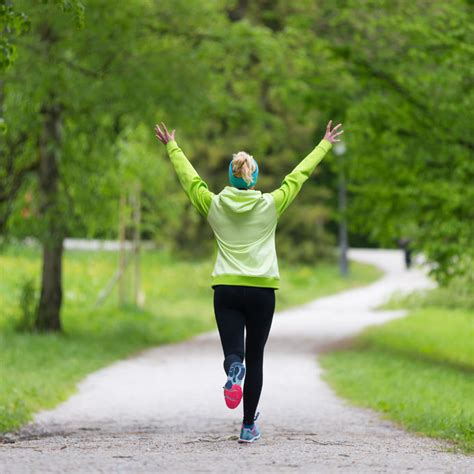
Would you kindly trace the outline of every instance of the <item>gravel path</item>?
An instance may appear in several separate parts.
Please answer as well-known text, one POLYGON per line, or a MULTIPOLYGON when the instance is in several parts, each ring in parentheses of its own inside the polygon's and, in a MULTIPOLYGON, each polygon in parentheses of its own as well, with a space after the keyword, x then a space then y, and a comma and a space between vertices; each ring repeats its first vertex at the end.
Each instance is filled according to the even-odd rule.
POLYGON ((280 312, 276 316, 266 351, 264 388, 260 404, 262 439, 253 445, 239 445, 236 441, 240 426, 241 408, 233 411, 226 408, 222 398, 223 374, 221 348, 216 332, 206 333, 184 343, 164 346, 144 352, 138 356, 114 364, 89 376, 80 384, 78 393, 54 410, 42 412, 8 444, 0 444, 0 473, 41 472, 125 472, 130 473, 153 472, 315 472, 442 472, 463 473, 474 472, 474 458, 448 452, 445 443, 407 433, 371 411, 350 406, 336 396, 320 378, 321 370, 317 363, 316 354, 371 324, 379 323, 404 315, 402 311, 380 312, 370 309, 384 301, 395 291, 407 291, 428 286, 432 283, 418 270, 404 271, 402 263, 402 253, 396 251, 352 250, 351 258, 376 264, 385 270, 385 276, 372 285, 316 300, 298 308, 280 312), (194 382, 190 387, 187 381, 190 376, 194 382))

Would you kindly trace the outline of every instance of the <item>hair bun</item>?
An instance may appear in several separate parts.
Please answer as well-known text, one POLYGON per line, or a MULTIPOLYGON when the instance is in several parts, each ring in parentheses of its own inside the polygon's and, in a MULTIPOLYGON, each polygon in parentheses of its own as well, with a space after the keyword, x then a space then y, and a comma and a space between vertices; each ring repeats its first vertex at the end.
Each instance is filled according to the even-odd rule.
POLYGON ((233 154, 232 167, 232 172, 235 177, 240 177, 249 185, 253 180, 252 174, 256 170, 257 166, 254 157, 243 151, 239 151, 237 154, 233 154))

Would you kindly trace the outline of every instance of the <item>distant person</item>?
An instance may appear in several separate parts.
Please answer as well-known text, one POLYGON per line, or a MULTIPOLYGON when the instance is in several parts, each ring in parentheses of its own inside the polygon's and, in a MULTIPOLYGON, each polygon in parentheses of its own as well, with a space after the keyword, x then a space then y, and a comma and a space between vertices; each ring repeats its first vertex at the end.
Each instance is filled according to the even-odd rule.
POLYGON ((268 194, 255 189, 258 177, 259 168, 255 158, 243 151, 234 154, 228 168, 229 184, 217 195, 210 191, 175 141, 175 130, 169 133, 164 123, 155 126, 156 136, 165 145, 182 187, 194 206, 209 222, 217 242, 217 256, 212 275, 212 287, 214 291, 214 310, 224 355, 224 368, 227 378, 224 388, 224 399, 229 408, 237 408, 242 398, 242 383, 245 375, 243 394, 243 419, 239 441, 247 443, 260 439, 260 428, 255 422, 258 416, 256 412, 262 389, 264 348, 270 331, 275 307, 275 290, 279 288, 280 277, 275 246, 275 232, 279 218, 295 198, 318 164, 343 132, 340 123, 331 130, 332 121, 329 121, 323 140, 285 178, 279 188, 268 194))
POLYGON ((397 243, 404 253, 404 257, 406 269, 410 269, 412 264, 412 249, 410 245, 411 243, 411 239, 407 238, 398 238, 397 243))

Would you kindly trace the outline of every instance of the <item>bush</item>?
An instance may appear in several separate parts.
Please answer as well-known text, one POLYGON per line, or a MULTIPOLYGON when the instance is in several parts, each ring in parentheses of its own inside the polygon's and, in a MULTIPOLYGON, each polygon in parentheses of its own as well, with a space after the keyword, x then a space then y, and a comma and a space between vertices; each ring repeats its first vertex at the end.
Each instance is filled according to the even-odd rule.
POLYGON ((20 317, 15 327, 16 330, 22 332, 33 332, 35 329, 35 321, 37 302, 37 292, 34 279, 30 278, 23 281, 21 285, 19 304, 20 310, 20 317))

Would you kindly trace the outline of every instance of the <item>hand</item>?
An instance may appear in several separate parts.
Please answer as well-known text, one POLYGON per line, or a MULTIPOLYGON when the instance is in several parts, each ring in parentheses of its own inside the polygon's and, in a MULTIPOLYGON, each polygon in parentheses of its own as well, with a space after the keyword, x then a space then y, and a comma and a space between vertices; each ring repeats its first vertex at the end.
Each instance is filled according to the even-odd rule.
POLYGON ((166 145, 169 141, 174 140, 175 140, 175 129, 173 129, 171 133, 169 133, 164 122, 161 122, 162 127, 164 131, 162 131, 162 130, 158 124, 156 124, 155 128, 156 136, 162 143, 166 145))
POLYGON ((339 142, 342 140, 335 138, 344 132, 345 131, 341 130, 336 133, 337 129, 343 124, 340 123, 334 127, 331 132, 332 119, 328 123, 325 134, 324 139, 328 140, 331 143, 339 142))

